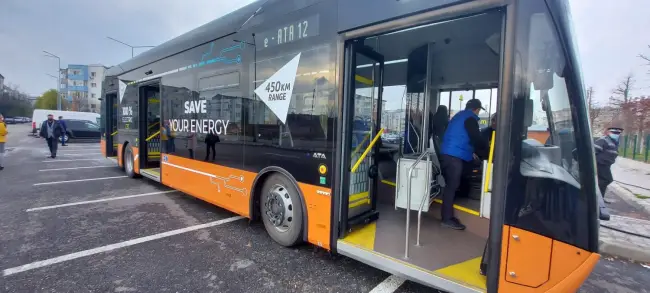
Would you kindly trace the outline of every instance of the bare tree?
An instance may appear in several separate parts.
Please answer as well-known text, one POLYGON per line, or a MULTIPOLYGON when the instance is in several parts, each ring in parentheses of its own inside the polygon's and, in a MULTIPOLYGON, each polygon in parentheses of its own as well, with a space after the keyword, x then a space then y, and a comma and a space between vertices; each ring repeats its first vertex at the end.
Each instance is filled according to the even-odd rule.
MULTIPOLYGON (((642 54, 641 53, 638 57, 646 61, 646 63, 647 61, 649 66, 650 64, 650 56, 642 54)), ((648 48, 650 48, 650 45, 648 45, 648 48)))
POLYGON ((621 81, 613 91, 613 95, 610 99, 610 103, 615 109, 614 116, 620 118, 624 126, 624 128, 629 129, 634 124, 633 120, 634 112, 633 98, 630 96, 630 92, 633 88, 635 81, 633 75, 630 73, 621 81))
POLYGON ((593 129, 591 130, 596 131, 597 131, 595 122, 601 115, 602 109, 595 100, 593 87, 590 86, 587 90, 586 95, 587 93, 587 100, 590 120, 590 124, 593 129))

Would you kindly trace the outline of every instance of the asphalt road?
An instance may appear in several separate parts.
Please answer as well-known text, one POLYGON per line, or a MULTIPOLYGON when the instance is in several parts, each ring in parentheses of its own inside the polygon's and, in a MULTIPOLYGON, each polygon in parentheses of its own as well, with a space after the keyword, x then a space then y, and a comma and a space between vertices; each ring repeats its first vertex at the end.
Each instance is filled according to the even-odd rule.
MULTIPOLYGON (((290 249, 275 244, 267 235, 262 225, 244 220, 229 212, 147 180, 125 178, 123 172, 100 157, 98 144, 75 144, 59 148, 59 156, 54 160, 49 159, 44 141, 27 136, 28 125, 11 125, 4 170, 0 172, 0 268, 3 272, 0 283, 3 292, 370 292, 387 279, 389 274, 342 256, 334 256, 324 250, 308 245, 290 249)), ((580 292, 648 292, 643 284, 650 284, 650 271, 640 265, 614 259, 603 259, 580 292)), ((423 286, 407 281, 396 289, 381 292, 436 292, 423 286)))

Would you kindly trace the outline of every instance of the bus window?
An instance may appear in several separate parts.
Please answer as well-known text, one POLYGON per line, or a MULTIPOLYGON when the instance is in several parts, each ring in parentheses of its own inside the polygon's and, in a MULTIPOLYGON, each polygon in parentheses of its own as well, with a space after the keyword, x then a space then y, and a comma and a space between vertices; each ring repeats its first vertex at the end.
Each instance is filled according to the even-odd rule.
POLYGON ((522 8, 516 45, 516 54, 521 57, 515 59, 514 117, 513 132, 511 136, 511 148, 514 154, 515 162, 508 175, 509 181, 506 194, 505 224, 514 227, 535 233, 549 241, 556 240, 584 249, 588 247, 589 231, 587 214, 589 210, 585 194, 581 189, 578 161, 574 158, 576 135, 573 128, 572 104, 575 100, 568 95, 581 81, 572 80, 571 69, 568 64, 551 17, 548 13, 544 2, 536 2, 522 8))

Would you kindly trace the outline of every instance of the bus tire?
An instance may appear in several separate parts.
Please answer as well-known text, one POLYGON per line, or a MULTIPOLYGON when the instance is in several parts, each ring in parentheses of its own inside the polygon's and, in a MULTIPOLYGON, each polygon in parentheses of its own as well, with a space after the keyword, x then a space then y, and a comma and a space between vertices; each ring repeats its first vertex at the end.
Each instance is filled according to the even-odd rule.
POLYGON ((128 176, 132 178, 136 178, 138 176, 137 175, 134 170, 135 162, 133 154, 131 147, 127 144, 124 151, 123 164, 125 172, 128 176))
POLYGON ((266 231, 274 241, 286 247, 293 246, 302 242, 303 218, 302 202, 300 194, 293 184, 287 177, 277 173, 269 176, 265 181, 262 188, 260 196, 260 212, 266 231))

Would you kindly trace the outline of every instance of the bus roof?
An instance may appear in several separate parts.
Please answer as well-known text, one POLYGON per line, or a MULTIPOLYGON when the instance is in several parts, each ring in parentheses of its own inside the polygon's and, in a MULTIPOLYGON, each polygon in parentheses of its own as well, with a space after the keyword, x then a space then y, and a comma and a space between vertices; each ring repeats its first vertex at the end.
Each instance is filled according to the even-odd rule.
POLYGON ((195 47, 237 32, 245 23, 248 28, 258 25, 266 20, 274 19, 281 15, 310 6, 316 3, 324 1, 331 1, 337 8, 337 17, 336 30, 342 32, 399 17, 455 4, 461 2, 471 2, 476 0, 434 0, 409 2, 408 6, 394 0, 357 0, 353 1, 341 0, 303 0, 297 1, 275 0, 258 0, 252 3, 166 42, 118 65, 112 67, 107 71, 106 76, 117 76, 195 47), (258 16, 247 22, 261 7, 258 16), (377 10, 366 9, 370 7, 383 7, 377 10))
POLYGON ((250 4, 221 17, 168 41, 130 59, 118 65, 109 68, 106 74, 108 76, 117 76, 170 56, 209 42, 213 40, 236 32, 255 12, 264 3, 258 0, 250 4))

